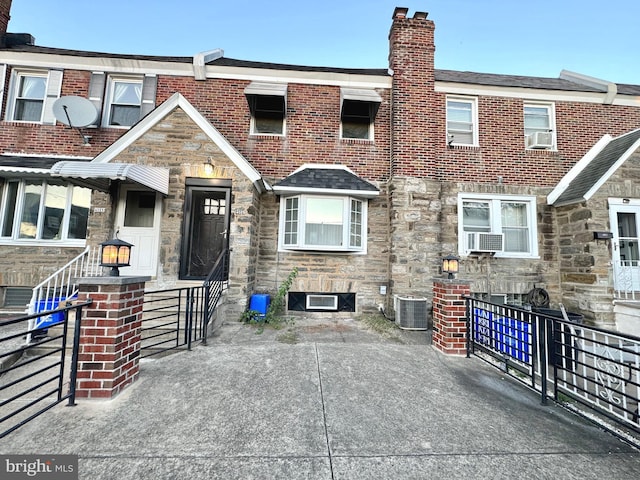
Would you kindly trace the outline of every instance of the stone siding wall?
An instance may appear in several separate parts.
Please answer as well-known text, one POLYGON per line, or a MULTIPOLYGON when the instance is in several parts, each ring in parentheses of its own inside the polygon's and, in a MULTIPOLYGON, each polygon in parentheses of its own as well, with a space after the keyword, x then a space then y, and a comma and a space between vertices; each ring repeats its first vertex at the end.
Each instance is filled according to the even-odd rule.
POLYGON ((508 258, 469 256, 461 257, 459 278, 469 282, 472 293, 512 294, 524 295, 534 288, 545 288, 557 302, 560 298, 558 263, 555 242, 556 231, 551 219, 551 209, 545 204, 549 189, 511 187, 503 185, 444 183, 423 179, 395 177, 390 184, 391 210, 391 294, 432 298, 433 278, 440 275, 441 259, 448 254, 458 255, 458 192, 466 192, 480 194, 512 194, 537 196, 539 258, 508 258))
POLYGON ((556 217, 558 232, 559 254, 562 285, 562 293, 567 309, 583 314, 586 320, 599 326, 610 327, 614 326, 613 298, 612 245, 611 240, 594 240, 594 231, 611 231, 608 201, 609 197, 640 199, 640 153, 634 153, 618 170, 589 200, 578 204, 557 208, 556 217))
POLYGON ((389 215, 387 189, 385 184, 376 186, 381 189, 380 196, 368 201, 368 248, 367 255, 302 252, 278 252, 278 223, 280 200, 276 195, 264 195, 262 203, 260 217, 261 218, 258 255, 257 276, 253 293, 269 293, 274 294, 293 269, 298 267, 298 274, 291 289, 293 291, 323 293, 356 293, 357 313, 377 310, 379 304, 388 305, 390 294, 380 294, 380 286, 388 287, 389 271, 389 215))

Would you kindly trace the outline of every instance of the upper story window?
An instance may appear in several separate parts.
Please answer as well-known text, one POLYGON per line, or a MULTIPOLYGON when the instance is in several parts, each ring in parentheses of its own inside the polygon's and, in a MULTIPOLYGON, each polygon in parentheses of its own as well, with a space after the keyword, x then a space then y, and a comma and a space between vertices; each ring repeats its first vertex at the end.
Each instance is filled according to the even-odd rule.
POLYGON ((524 105, 524 123, 525 145, 527 149, 555 149, 555 117, 553 104, 544 104, 530 103, 524 105))
POLYGON ((116 126, 129 127, 138 122, 141 117, 142 91, 143 84, 142 79, 124 78, 111 77, 109 80, 109 85, 107 97, 106 122, 106 126, 116 126))
POLYGON ((60 182, 25 179, 27 180, 11 180, 6 182, 2 189, 2 200, 0 206, 0 242, 17 242, 44 241, 64 242, 78 245, 83 244, 86 237, 91 195, 91 189, 69 185, 60 182))
POLYGON ((246 87, 244 92, 247 97, 251 114, 251 120, 250 133, 253 135, 277 135, 281 136, 285 134, 286 104, 287 84, 274 84, 257 82, 253 82, 246 87))
POLYGON ((481 195, 461 194, 458 199, 459 223, 459 252, 462 256, 474 251, 483 252, 494 252, 497 256, 512 257, 536 257, 538 253, 536 219, 536 197, 525 196, 495 195, 481 195))
POLYGON ((301 195, 283 198, 281 202, 280 223, 280 245, 282 249, 326 251, 343 251, 362 252, 366 250, 366 243, 367 205, 366 201, 348 196, 316 195, 301 195))
POLYGON ((477 145, 477 100, 474 98, 458 97, 447 97, 447 141, 448 145, 477 145))
POLYGON ((373 90, 365 90, 341 88, 341 138, 346 139, 351 139, 374 140, 374 122, 377 111, 382 100, 380 96, 373 90))
POLYGON ((92 72, 89 87, 89 99, 94 105, 99 113, 96 125, 101 122, 104 127, 128 128, 132 126, 154 109, 157 85, 157 76, 153 74, 141 76, 132 76, 114 75, 108 76, 103 72, 92 72))
POLYGON ((54 101, 59 97, 62 79, 62 72, 54 70, 50 71, 25 71, 17 70, 13 72, 8 100, 7 120, 11 121, 55 124, 52 107, 54 101))

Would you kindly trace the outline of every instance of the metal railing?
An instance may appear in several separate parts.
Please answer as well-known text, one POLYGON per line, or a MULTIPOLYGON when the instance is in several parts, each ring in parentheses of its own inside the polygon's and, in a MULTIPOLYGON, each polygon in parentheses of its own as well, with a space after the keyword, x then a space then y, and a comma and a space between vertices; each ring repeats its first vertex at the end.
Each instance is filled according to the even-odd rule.
MULTIPOLYGON (((77 293, 77 286, 74 281, 75 278, 86 276, 96 276, 101 275, 102 271, 98 261, 99 249, 87 246, 84 251, 41 282, 33 288, 32 296, 27 309, 27 314, 32 314, 48 310, 53 310, 69 299, 74 298, 77 293)), ((39 328, 39 324, 45 316, 35 317, 29 325, 29 329, 35 330, 39 328)), ((30 341, 29 336, 26 341, 30 341)))
POLYGON ((75 397, 82 308, 92 303, 89 301, 75 305, 4 321, 0 323, 0 439, 67 399, 69 405, 75 405, 75 397), (46 329, 29 329, 27 325, 32 324, 37 315, 52 315, 59 321, 48 324, 46 329), (70 313, 74 318, 73 337, 71 338, 70 313), (67 360, 68 349, 71 349, 71 361, 67 360), (30 343, 24 344, 25 337, 32 338, 30 343))
POLYGON ((640 397, 640 338, 581 324, 581 316, 560 311, 529 311, 516 307, 494 304, 467 297, 468 353, 476 355, 498 366, 515 378, 539 392, 543 404, 549 398, 576 412, 597 422, 625 440, 640 446, 640 428, 639 417, 640 397))
POLYGON ((219 256, 202 286, 177 288, 150 291, 145 293, 141 334, 141 359, 183 347, 190 350, 193 341, 201 341, 206 344, 208 327, 224 291, 227 287, 228 269, 228 250, 224 250, 219 256))
POLYGON ((141 358, 148 357, 186 346, 190 351, 192 342, 205 339, 206 335, 205 302, 205 291, 204 286, 192 287, 176 288, 146 292, 143 305, 143 316, 141 332, 141 358))
POLYGON ((640 301, 640 261, 636 260, 623 260, 613 263, 613 272, 615 289, 614 290, 614 295, 616 299, 630 301, 640 301))
MULTIPOLYGON (((218 257, 211 271, 203 283, 205 290, 206 319, 207 323, 211 321, 215 310, 222 296, 223 292, 228 287, 229 259, 229 249, 224 249, 218 257)), ((204 341, 206 345, 206 335, 204 341)))

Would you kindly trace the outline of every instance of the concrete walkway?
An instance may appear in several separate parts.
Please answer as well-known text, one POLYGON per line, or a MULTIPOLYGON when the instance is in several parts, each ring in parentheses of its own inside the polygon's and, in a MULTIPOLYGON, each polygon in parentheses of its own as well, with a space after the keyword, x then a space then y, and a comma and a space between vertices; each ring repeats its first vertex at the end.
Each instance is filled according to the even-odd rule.
POLYGON ((59 406, 0 441, 0 453, 79 454, 80 479, 435 479, 591 478, 632 479, 640 478, 640 452, 577 417, 551 405, 541 407, 538 396, 479 360, 444 356, 430 346, 425 332, 402 332, 384 336, 368 331, 357 321, 298 323, 295 329, 258 333, 255 328, 237 324, 225 325, 207 346, 142 363, 140 380, 113 401, 80 401, 77 407, 59 406))

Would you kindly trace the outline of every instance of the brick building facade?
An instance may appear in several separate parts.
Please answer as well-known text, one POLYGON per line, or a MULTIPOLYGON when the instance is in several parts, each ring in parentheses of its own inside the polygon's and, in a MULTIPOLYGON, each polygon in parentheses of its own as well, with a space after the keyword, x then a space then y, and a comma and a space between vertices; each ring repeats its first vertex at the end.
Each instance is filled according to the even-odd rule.
MULTIPOLYGON (((596 324, 612 325, 615 286, 611 265, 619 237, 610 241, 594 240, 593 230, 612 230, 607 206, 616 198, 639 199, 634 183, 636 157, 623 159, 609 178, 585 199, 557 206, 548 196, 572 182, 574 166, 590 163, 584 160, 605 134, 614 139, 640 127, 640 86, 613 84, 565 71, 556 79, 435 70, 434 22, 420 11, 409 17, 407 9, 396 8, 391 19, 389 69, 352 69, 282 65, 225 58, 221 51, 210 51, 191 57, 159 57, 105 54, 40 47, 27 35, 5 34, 0 56, 0 81, 4 86, 0 115, 0 180, 3 189, 0 210, 0 288, 5 294, 18 287, 30 288, 69 259, 115 235, 133 241, 136 263, 122 274, 150 275, 161 282, 197 282, 222 248, 230 248, 229 290, 225 307, 228 316, 240 316, 253 292, 274 292, 294 267, 299 272, 291 291, 296 292, 296 308, 311 314, 392 310, 394 295, 432 298, 433 278, 439 275, 440 258, 453 252, 462 258, 461 276, 469 280, 472 293, 520 303, 533 288, 546 288, 554 304, 562 302, 596 324), (80 110, 95 108, 96 119, 80 128, 66 127, 58 98, 79 97, 80 110), (490 237, 501 242, 490 251, 473 244, 490 237), (140 167, 140 173, 113 173, 133 165, 140 167)), ((9 11, 10 2, 0 2, 0 28, 9 11)))

